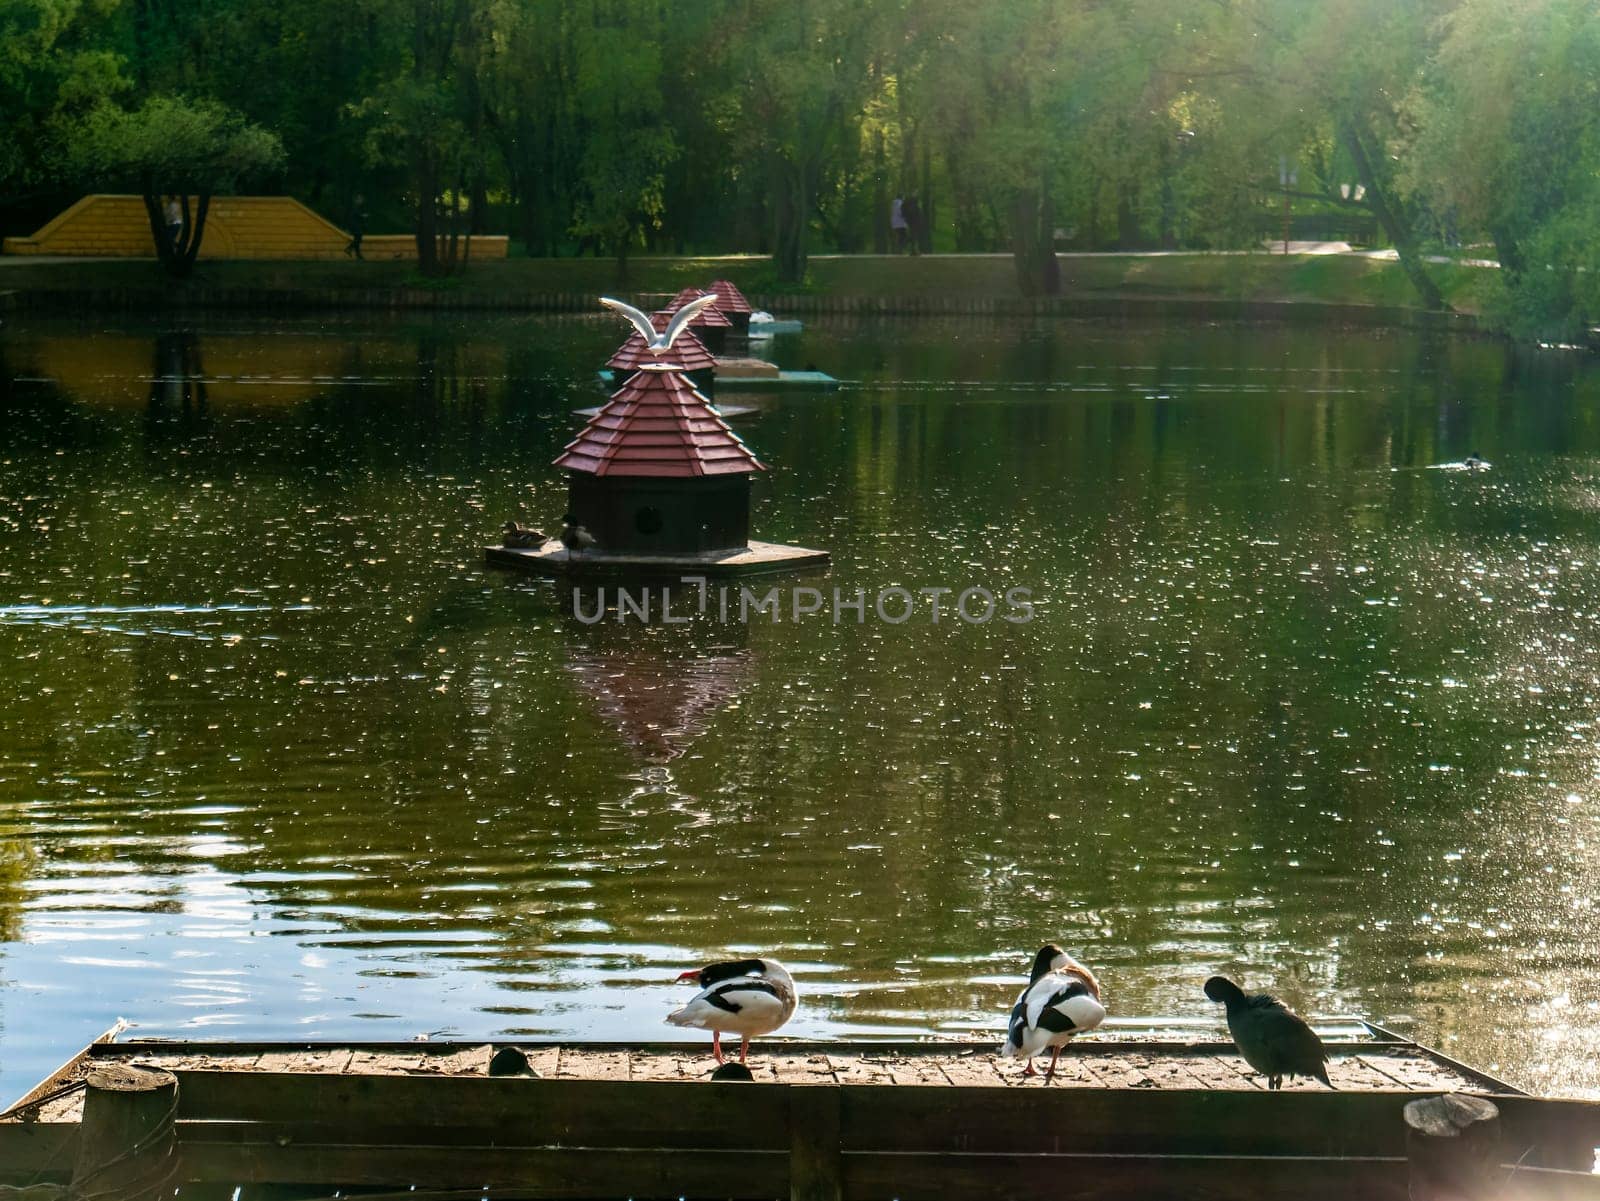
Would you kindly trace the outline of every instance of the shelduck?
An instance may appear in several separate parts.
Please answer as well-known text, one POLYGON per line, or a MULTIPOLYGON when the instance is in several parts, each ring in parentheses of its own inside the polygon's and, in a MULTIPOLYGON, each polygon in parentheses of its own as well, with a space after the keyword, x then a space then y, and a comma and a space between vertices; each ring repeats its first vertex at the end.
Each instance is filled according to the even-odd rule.
POLYGON ((1001 1045, 1001 1056, 1026 1060, 1025 1076, 1036 1075, 1031 1058, 1048 1048, 1053 1052, 1045 1077, 1047 1082, 1052 1078, 1061 1049, 1077 1035, 1100 1026, 1107 1013, 1100 1000, 1100 985, 1088 968, 1053 943, 1041 948, 1035 957, 1028 986, 1023 990, 1011 1012, 1006 1041, 1001 1045))
POLYGON ((717 963, 683 972, 676 980, 697 982, 702 991, 665 1019, 670 1025, 711 1030, 712 1051, 718 1065, 725 1062, 719 1036, 724 1033, 741 1036, 739 1063, 746 1062, 750 1039, 776 1031, 794 1015, 798 999, 796 987, 788 970, 778 961, 767 958, 753 958, 717 963))

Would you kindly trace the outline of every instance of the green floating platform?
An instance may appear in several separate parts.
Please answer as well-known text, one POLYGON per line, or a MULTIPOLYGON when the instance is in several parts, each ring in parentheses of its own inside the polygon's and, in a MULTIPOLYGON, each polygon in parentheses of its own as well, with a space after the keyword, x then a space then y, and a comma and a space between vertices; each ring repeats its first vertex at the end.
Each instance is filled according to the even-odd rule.
MULTIPOLYGON (((821 371, 796 371, 780 370, 776 376, 718 376, 716 386, 718 393, 755 391, 792 390, 832 391, 839 389, 841 381, 821 371)), ((601 368, 596 375, 606 387, 617 384, 617 373, 611 368, 601 368)))
POLYGON ((840 381, 824 372, 816 371, 792 371, 782 370, 775 376, 735 376, 718 378, 717 387, 719 394, 734 392, 782 390, 834 391, 840 387, 840 381))

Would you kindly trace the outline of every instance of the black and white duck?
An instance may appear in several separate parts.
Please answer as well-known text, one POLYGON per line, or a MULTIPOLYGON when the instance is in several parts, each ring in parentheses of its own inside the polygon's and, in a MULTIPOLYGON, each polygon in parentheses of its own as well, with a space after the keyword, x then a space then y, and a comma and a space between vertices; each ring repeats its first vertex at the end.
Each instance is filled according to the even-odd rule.
POLYGON ((698 982, 701 991, 686 1004, 665 1019, 671 1025, 712 1031, 712 1051, 718 1065, 726 1062, 719 1039, 723 1033, 741 1037, 739 1063, 746 1062, 750 1039, 776 1031, 794 1015, 799 997, 792 977, 784 965, 770 958, 753 958, 717 963, 683 972, 677 980, 698 982))
POLYGON ((1077 1035, 1100 1026, 1106 1016, 1097 979, 1090 970, 1053 943, 1041 948, 1035 956, 1028 986, 1023 990, 1011 1012, 1007 1037, 999 1052, 1005 1057, 1023 1059, 1026 1063, 1024 1075, 1036 1075, 1031 1058, 1049 1048, 1053 1054, 1044 1078, 1051 1081, 1061 1049, 1077 1035))

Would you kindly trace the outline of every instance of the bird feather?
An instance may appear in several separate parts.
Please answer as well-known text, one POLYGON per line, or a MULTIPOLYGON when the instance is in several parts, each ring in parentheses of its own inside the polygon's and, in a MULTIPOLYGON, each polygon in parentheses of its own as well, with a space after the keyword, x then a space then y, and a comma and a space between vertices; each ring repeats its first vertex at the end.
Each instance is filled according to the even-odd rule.
POLYGON ((599 297, 600 303, 625 317, 635 328, 644 340, 647 346, 652 346, 658 336, 650 316, 641 310, 620 300, 607 297, 599 297))
POLYGON ((718 298, 713 292, 685 304, 675 313, 661 336, 660 350, 669 349, 680 334, 704 310, 715 305, 718 298))

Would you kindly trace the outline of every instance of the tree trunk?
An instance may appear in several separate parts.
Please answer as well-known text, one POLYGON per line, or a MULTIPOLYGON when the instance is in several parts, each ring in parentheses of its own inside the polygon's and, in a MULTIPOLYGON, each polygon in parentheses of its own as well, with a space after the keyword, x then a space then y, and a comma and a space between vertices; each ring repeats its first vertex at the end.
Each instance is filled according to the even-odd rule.
POLYGON ((1125 185, 1119 185, 1117 191, 1116 211, 1117 227, 1117 248, 1123 250, 1133 250, 1138 248, 1141 240, 1140 225, 1130 189, 1125 185))
POLYGON ((437 181, 428 157, 425 152, 418 154, 414 176, 414 186, 418 187, 415 238, 417 248, 419 272, 427 277, 439 274, 437 251, 437 181))
POLYGON ((211 198, 209 193, 200 193, 197 199, 197 207, 191 224, 187 195, 182 200, 184 222, 178 257, 180 261, 180 276, 186 278, 192 273, 202 242, 211 198))
POLYGON ((187 194, 181 197, 182 225, 176 244, 168 230, 159 192, 155 190, 152 180, 147 174, 142 182, 142 198, 159 262, 168 275, 178 280, 191 276, 203 239, 204 229, 209 209, 210 195, 205 193, 199 194, 197 208, 191 218, 187 194))
POLYGON ((1361 183, 1365 186, 1367 203, 1397 251, 1399 262, 1428 310, 1447 310, 1437 286, 1428 274, 1408 224, 1393 202, 1383 182, 1378 176, 1362 135, 1354 121, 1348 118, 1339 120, 1338 131, 1340 139, 1356 167, 1361 183))
POLYGON ((1016 194, 1013 205, 1012 234, 1013 259, 1020 291, 1025 296, 1054 295, 1060 292, 1059 266, 1056 261, 1053 243, 1053 205, 1043 188, 1038 190, 1024 189, 1016 194))
POLYGON ((1526 268, 1526 261, 1516 237, 1504 223, 1496 222, 1489 225, 1489 232, 1496 246, 1497 257, 1503 273, 1508 279, 1513 280, 1522 275, 1526 268))
POLYGON ((798 284, 804 280, 807 266, 807 229, 809 205, 805 166, 779 158, 774 161, 772 194, 774 242, 773 257, 780 281, 798 284))
POLYGON ((920 249, 924 254, 931 254, 933 247, 932 231, 935 217, 935 204, 932 183, 931 152, 928 141, 924 140, 921 149, 920 194, 920 206, 921 218, 918 228, 913 231, 913 236, 917 238, 920 249))
POLYGON ((883 255, 889 253, 889 202, 886 173, 886 150, 884 133, 881 129, 876 133, 874 151, 873 243, 874 254, 883 255))
POLYGON ((158 260, 164 270, 175 276, 179 273, 174 264, 173 246, 166 226, 160 195, 154 189, 150 177, 146 174, 142 183, 142 196, 158 260))

